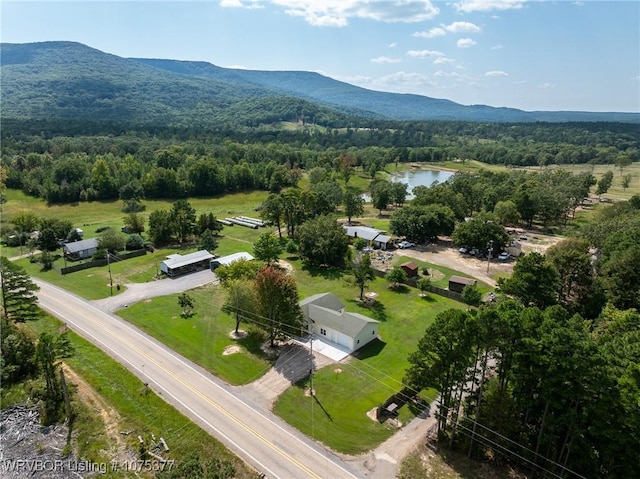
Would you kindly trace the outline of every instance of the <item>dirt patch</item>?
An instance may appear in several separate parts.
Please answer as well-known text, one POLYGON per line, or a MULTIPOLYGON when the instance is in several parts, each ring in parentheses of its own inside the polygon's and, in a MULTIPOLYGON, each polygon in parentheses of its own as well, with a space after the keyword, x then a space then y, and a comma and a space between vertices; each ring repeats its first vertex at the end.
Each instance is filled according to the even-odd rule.
POLYGON ((273 348, 270 343, 271 342, 266 342, 261 345, 261 350, 266 354, 269 356, 274 357, 278 356, 280 353, 282 348, 286 343, 278 341, 276 341, 275 340, 273 348))
POLYGON ((284 260, 280 259, 277 263, 279 267, 280 267, 290 274, 292 271, 293 273, 293 265, 290 263, 284 260))
POLYGON ((151 303, 152 301, 152 299, 146 299, 145 298, 144 303, 151 303))
POLYGON ((240 328, 237 332, 234 330, 229 333, 229 337, 232 339, 237 340, 245 338, 248 334, 247 332, 241 329, 240 328))
POLYGON ((336 368, 335 370, 334 368, 334 373, 338 374, 342 373, 342 369, 338 368, 336 368))
POLYGON ((241 352, 241 348, 239 346, 235 345, 230 345, 225 348, 222 354, 225 356, 228 355, 236 354, 241 352))
POLYGON ((66 364, 62 364, 62 368, 64 372, 67 382, 72 383, 75 388, 75 395, 89 408, 94 410, 96 414, 100 417, 105 427, 105 432, 113 446, 108 453, 113 460, 122 461, 134 459, 136 458, 128 452, 127 445, 123 439, 119 431, 121 419, 117 411, 107 404, 105 400, 87 383, 70 368, 66 364))

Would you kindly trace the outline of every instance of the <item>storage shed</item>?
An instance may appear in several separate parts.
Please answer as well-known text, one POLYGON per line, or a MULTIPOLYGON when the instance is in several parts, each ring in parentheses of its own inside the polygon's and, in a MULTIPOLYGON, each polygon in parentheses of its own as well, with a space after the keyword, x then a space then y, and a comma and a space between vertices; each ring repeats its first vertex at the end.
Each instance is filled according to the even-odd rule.
POLYGON ((462 293, 465 286, 472 286, 476 285, 477 281, 472 278, 463 277, 459 276, 451 276, 449 280, 449 285, 448 289, 455 292, 462 293))
POLYGON ((187 255, 173 254, 166 257, 168 258, 160 263, 160 270, 168 276, 173 277, 198 271, 204 269, 208 269, 210 264, 211 259, 215 257, 214 255, 205 250, 201 250, 187 255))
POLYGON ((405 272, 408 278, 414 278, 418 276, 419 274, 419 266, 417 263, 413 262, 406 262, 400 265, 401 267, 405 272))
POLYGON ((228 265, 234 262, 234 261, 243 260, 249 261, 255 259, 252 255, 247 252, 238 252, 233 254, 216 258, 210 261, 210 267, 211 271, 215 271, 219 266, 228 265))

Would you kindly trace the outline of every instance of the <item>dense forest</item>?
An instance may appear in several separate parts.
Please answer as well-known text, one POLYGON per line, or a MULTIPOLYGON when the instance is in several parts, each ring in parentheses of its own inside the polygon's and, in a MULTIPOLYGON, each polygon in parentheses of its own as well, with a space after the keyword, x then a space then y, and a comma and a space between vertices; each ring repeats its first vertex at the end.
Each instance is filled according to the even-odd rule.
POLYGON ((132 194, 148 198, 180 198, 190 196, 208 196, 248 189, 279 191, 282 187, 295 185, 300 171, 319 166, 338 171, 342 156, 352 158, 353 166, 374 175, 389 163, 479 160, 485 163, 513 166, 546 166, 554 164, 610 164, 621 168, 640 159, 640 132, 634 124, 516 124, 510 125, 452 122, 407 123, 380 123, 377 127, 362 128, 273 130, 264 127, 237 131, 215 131, 162 128, 130 131, 127 126, 105 123, 82 123, 49 121, 27 122, 5 120, 2 126, 2 163, 6 171, 8 187, 19 189, 30 195, 41 197, 51 203, 126 198, 132 194))

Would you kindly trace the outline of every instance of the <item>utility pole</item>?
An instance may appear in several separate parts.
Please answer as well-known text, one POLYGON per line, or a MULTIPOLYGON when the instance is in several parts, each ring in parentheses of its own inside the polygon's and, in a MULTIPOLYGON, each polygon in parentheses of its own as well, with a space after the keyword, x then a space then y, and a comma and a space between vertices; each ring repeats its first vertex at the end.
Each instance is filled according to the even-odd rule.
POLYGON ((489 268, 493 250, 493 240, 491 240, 488 244, 488 253, 487 270, 487 274, 489 274, 489 268))
POLYGON ((114 295, 113 294, 113 285, 111 272, 110 267, 110 254, 108 250, 107 249, 106 253, 108 269, 110 280, 110 296, 114 295))

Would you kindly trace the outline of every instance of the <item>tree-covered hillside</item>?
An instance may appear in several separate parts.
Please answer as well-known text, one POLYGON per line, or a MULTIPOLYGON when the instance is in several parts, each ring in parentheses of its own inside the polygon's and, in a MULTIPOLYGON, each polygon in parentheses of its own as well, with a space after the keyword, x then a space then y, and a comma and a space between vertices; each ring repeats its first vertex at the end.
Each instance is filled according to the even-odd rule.
POLYGON ((44 42, 25 44, 2 44, 1 67, 3 118, 104 120, 135 125, 184 127, 231 128, 285 121, 310 122, 330 127, 369 126, 375 121, 388 120, 455 120, 492 122, 575 121, 609 121, 640 122, 640 115, 627 113, 549 112, 527 112, 510 108, 496 108, 482 105, 464 106, 448 100, 415 95, 378 92, 350 85, 312 72, 260 71, 225 69, 203 62, 185 62, 173 60, 125 59, 74 42, 44 42))
POLYGON ((346 115, 266 88, 168 72, 71 42, 46 42, 25 45, 2 44, 2 118, 77 119, 118 122, 141 125, 206 126, 228 126, 279 121, 297 121, 301 111, 329 124, 343 125, 348 123, 346 115), (254 106, 258 100, 259 108, 254 106))

